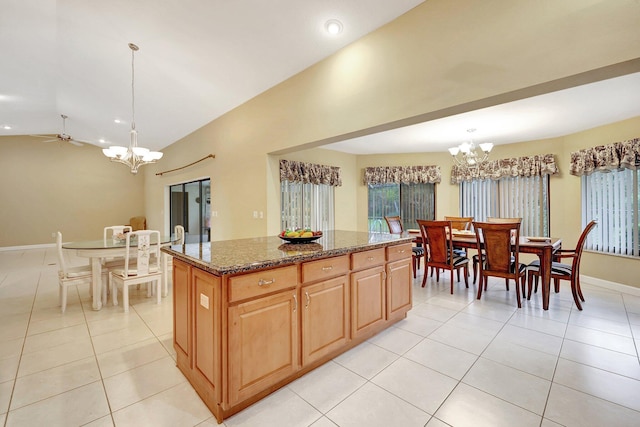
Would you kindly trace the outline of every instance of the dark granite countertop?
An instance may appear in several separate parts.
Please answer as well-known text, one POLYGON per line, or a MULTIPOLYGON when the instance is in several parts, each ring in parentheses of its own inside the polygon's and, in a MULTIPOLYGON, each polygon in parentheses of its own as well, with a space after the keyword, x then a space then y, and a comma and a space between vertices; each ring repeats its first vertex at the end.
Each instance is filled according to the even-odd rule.
POLYGON ((375 233, 333 230, 324 233, 322 237, 314 242, 293 244, 285 242, 277 236, 219 241, 200 244, 173 245, 169 247, 163 247, 162 251, 189 264, 214 274, 219 275, 231 274, 291 264, 303 261, 323 258, 410 242, 414 238, 384 233, 375 233))

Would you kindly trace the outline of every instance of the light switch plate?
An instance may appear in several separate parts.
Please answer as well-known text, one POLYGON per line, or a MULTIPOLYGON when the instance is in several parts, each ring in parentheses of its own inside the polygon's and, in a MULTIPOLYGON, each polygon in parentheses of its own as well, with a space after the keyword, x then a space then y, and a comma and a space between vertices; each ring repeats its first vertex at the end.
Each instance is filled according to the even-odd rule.
POLYGON ((201 293, 200 296, 200 305, 206 309, 209 309, 209 297, 204 294, 201 293))

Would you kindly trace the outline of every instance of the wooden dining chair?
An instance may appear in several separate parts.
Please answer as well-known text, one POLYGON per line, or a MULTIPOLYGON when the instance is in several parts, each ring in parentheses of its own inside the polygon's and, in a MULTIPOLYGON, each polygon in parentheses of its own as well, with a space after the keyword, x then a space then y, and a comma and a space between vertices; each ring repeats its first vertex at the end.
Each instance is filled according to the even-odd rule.
POLYGON ((477 299, 481 298, 483 289, 487 289, 487 282, 489 277, 505 278, 508 291, 508 282, 511 278, 516 282, 517 304, 521 309, 521 291, 524 295, 527 265, 519 263, 519 253, 520 219, 516 222, 503 223, 473 222, 479 257, 482 261, 478 263, 480 280, 478 287, 477 299))
MULTIPOLYGON (((141 231, 131 232, 126 234, 125 252, 124 265, 122 269, 114 269, 109 271, 109 284, 111 291, 114 305, 118 305, 117 293, 119 284, 122 290, 124 311, 129 312, 129 286, 152 282, 155 284, 155 292, 158 305, 161 301, 161 282, 163 273, 159 265, 160 255, 160 235, 159 231, 151 230, 139 230, 141 231), (133 253, 135 253, 135 266, 130 258, 133 253), (137 239, 137 245, 132 245, 131 239, 137 239), (154 236, 156 244, 151 245, 154 236)), ((150 297, 152 293, 151 287, 147 287, 147 296, 150 297)))
MULTIPOLYGON (((423 244, 423 246, 412 246, 412 264, 413 274, 414 280, 417 276, 417 270, 420 269, 421 260, 424 256, 425 249, 423 244)), ((404 228, 400 216, 384 216, 385 220, 388 226, 389 233, 394 234, 402 234, 404 228)))
MULTIPOLYGON (((487 217, 486 222, 489 223, 510 223, 521 222, 522 218, 487 217)), ((480 254, 476 254, 472 256, 473 272, 473 283, 476 284, 478 266, 480 258, 480 254)), ((508 291, 508 279, 506 282, 507 289, 508 291)))
MULTIPOLYGON (((461 230, 466 231, 471 230, 474 217, 463 217, 449 216, 445 216, 444 219, 446 221, 451 221, 451 225, 453 230, 461 230)), ((457 247, 454 247, 454 252, 458 255, 465 256, 467 255, 465 249, 457 247)))
MULTIPOLYGON (((579 310, 583 309, 580 301, 584 302, 585 300, 580 287, 580 277, 579 270, 582 252, 588 235, 598 223, 594 220, 587 224, 580 236, 575 249, 569 250, 560 249, 554 255, 555 259, 569 258, 573 261, 569 264, 558 262, 552 262, 551 271, 551 278, 554 279, 555 293, 559 292, 559 280, 570 280, 572 294, 576 305, 579 310)), ((532 291, 532 283, 535 278, 535 288, 534 292, 537 292, 538 284, 538 280, 540 273, 540 260, 535 260, 527 266, 528 276, 528 286, 527 299, 530 299, 532 291)))
POLYGON ((436 270, 436 281, 439 282, 440 269, 449 270, 450 272, 451 294, 453 294, 454 282, 454 270, 458 272, 458 282, 460 281, 460 277, 459 273, 460 269, 464 270, 465 285, 468 289, 468 269, 469 259, 465 256, 456 255, 453 250, 453 245, 450 244, 451 230, 451 221, 437 221, 417 220, 423 240, 429 243, 425 252, 425 273, 423 276, 422 287, 424 287, 426 282, 427 277, 426 273, 429 267, 436 270))

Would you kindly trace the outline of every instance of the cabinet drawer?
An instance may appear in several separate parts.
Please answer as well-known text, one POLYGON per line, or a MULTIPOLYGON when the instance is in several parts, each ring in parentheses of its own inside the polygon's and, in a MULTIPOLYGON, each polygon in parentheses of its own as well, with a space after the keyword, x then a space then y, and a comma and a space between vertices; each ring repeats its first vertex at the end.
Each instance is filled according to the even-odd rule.
POLYGON ((406 244, 396 245, 387 247, 387 261, 394 261, 412 257, 412 246, 411 242, 406 244))
POLYGON ((385 248, 376 249, 362 252, 354 253, 352 255, 352 270, 355 271, 383 264, 385 261, 385 248))
POLYGON ((291 266, 283 267, 231 277, 229 280, 229 302, 234 302, 259 296, 264 295, 281 290, 297 286, 297 267, 293 265, 291 266))
POLYGON ((302 282, 305 283, 313 282, 319 280, 331 278, 347 273, 349 270, 349 259, 347 254, 342 256, 335 257, 313 261, 302 263, 302 282))

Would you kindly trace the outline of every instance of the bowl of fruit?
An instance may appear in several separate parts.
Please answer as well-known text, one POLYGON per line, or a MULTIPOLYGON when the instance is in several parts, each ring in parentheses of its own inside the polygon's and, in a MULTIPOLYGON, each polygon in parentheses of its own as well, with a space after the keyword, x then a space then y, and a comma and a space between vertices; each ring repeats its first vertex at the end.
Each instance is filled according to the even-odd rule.
POLYGON ((281 239, 291 243, 305 243, 312 242, 322 237, 322 231, 313 231, 308 228, 298 228, 293 230, 290 229, 284 230, 278 235, 281 239))

